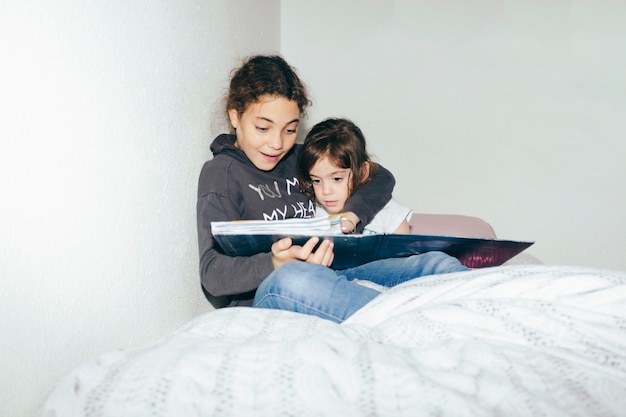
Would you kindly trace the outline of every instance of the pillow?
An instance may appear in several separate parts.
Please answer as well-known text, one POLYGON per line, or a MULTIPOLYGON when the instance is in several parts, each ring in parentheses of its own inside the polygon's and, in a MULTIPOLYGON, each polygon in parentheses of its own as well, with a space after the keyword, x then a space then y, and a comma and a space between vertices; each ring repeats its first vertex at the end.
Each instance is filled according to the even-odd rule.
POLYGON ((451 214, 432 214, 414 213, 409 222, 412 234, 455 236, 478 238, 496 238, 495 232, 491 225, 480 218, 471 216, 451 214))

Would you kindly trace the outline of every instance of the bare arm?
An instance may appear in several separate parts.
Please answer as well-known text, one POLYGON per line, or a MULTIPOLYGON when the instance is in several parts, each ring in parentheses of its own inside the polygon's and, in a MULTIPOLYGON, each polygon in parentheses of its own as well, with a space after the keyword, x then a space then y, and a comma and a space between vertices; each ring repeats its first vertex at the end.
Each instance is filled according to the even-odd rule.
POLYGON ((398 227, 394 232, 394 233, 399 234, 410 234, 410 226, 407 220, 405 219, 398 227))

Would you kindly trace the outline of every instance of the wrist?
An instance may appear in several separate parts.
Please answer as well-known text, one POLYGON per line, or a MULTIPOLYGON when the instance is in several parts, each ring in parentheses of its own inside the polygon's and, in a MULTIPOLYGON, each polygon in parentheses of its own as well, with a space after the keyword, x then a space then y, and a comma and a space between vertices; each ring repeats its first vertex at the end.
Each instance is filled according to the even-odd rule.
POLYGON ((352 212, 340 213, 341 225, 341 229, 343 233, 347 234, 356 232, 358 223, 360 222, 359 218, 352 212))

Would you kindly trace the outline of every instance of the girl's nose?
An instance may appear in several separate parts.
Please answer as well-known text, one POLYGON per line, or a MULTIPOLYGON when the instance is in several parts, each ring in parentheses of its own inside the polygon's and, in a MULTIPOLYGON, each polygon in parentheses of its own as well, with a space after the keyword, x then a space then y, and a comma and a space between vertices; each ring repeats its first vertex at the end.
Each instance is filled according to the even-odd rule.
POLYGON ((282 149, 283 145, 283 141, 282 137, 280 133, 276 133, 271 139, 269 145, 272 149, 282 149))

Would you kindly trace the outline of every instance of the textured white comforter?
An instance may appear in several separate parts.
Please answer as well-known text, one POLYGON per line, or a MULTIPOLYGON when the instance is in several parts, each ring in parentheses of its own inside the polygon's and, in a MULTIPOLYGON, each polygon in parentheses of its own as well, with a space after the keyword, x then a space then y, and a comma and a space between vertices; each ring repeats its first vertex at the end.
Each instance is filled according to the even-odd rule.
POLYGON ((499 267, 418 279, 387 291, 341 325, 294 313, 246 308, 221 309, 198 317, 172 334, 143 349, 112 352, 74 370, 61 381, 45 405, 44 417, 206 416, 549 416, 626 416, 626 272, 539 265, 499 267))

